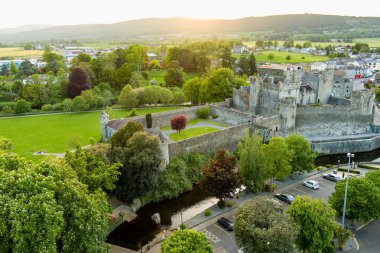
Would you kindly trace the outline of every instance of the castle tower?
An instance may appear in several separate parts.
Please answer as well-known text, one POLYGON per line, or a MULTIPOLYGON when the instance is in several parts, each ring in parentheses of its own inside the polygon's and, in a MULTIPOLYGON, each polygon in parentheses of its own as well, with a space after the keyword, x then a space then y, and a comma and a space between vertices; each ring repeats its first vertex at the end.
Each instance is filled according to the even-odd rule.
POLYGON ((374 95, 372 91, 368 90, 357 90, 352 92, 352 100, 351 102, 353 107, 355 107, 360 108, 361 112, 366 115, 373 115, 374 117, 374 95))
POLYGON ((287 98, 280 99, 279 102, 280 125, 280 131, 285 132, 291 132, 295 131, 295 127, 296 113, 297 103, 296 98, 292 97, 285 97, 287 98))
POLYGON ((107 125, 109 121, 109 115, 104 111, 102 111, 100 117, 100 125, 102 137, 102 140, 103 142, 107 140, 108 139, 107 136, 107 128, 106 124, 107 125))
POLYGON ((259 98, 261 86, 260 81, 258 81, 257 77, 250 77, 250 85, 249 104, 249 112, 254 115, 257 115, 258 113, 258 108, 259 98))

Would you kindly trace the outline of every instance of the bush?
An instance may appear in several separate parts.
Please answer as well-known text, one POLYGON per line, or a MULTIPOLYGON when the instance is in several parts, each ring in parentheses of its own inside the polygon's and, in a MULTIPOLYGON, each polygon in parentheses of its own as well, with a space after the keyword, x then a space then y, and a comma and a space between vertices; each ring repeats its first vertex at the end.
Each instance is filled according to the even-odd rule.
POLYGON ((31 104, 24 99, 21 99, 17 101, 14 109, 16 114, 26 113, 31 111, 31 104))
POLYGON ((333 166, 334 165, 328 164, 324 167, 331 169, 333 166))
POLYGON ((186 128, 187 121, 187 117, 184 115, 181 114, 173 117, 172 117, 170 122, 171 126, 172 129, 177 131, 178 132, 186 128))
POLYGON ((7 105, 3 107, 1 113, 5 115, 14 114, 15 112, 14 110, 11 106, 7 105))
POLYGON ((289 55, 287 55, 285 59, 287 60, 291 60, 291 56, 289 55))
POLYGON ((212 117, 213 119, 217 119, 219 116, 217 114, 213 114, 212 117))
POLYGON ((73 101, 73 108, 76 112, 77 111, 88 109, 89 105, 87 104, 85 98, 81 96, 79 96, 75 97, 72 101, 73 101))
POLYGON ((205 107, 205 108, 198 109, 196 112, 196 115, 200 118, 205 119, 209 118, 211 111, 209 107, 205 107))
POLYGON ((316 171, 322 171, 323 169, 323 167, 322 166, 318 166, 316 169, 318 170, 316 171))
POLYGON ((41 110, 45 112, 49 111, 53 111, 53 106, 50 104, 46 104, 42 106, 41 109, 41 110))
POLYGON ((150 128, 152 128, 152 124, 153 118, 152 120, 152 115, 153 114, 150 113, 146 114, 146 122, 148 130, 150 128))
POLYGON ((73 103, 72 99, 68 98, 66 98, 62 103, 62 105, 63 111, 67 112, 71 112, 73 109, 73 103))
POLYGON ((234 204, 234 202, 230 201, 228 202, 227 203, 227 207, 232 207, 234 204))
MULTIPOLYGON (((350 173, 357 174, 361 174, 361 172, 357 170, 350 169, 350 173)), ((344 172, 348 172, 348 170, 344 168, 339 168, 338 171, 344 172)))
POLYGON ((89 140, 89 141, 91 145, 95 145, 97 142, 95 138, 94 137, 90 137, 89 140))
POLYGON ((132 110, 128 116, 126 117, 134 117, 139 115, 137 113, 136 110, 132 110))
POLYGON ((53 110, 56 111, 61 111, 63 108, 63 104, 61 103, 57 103, 53 105, 53 110))
POLYGON ((187 228, 187 226, 186 225, 182 223, 180 226, 181 231, 182 230, 187 228))
POLYGON ((373 166, 361 164, 358 164, 358 168, 370 169, 375 170, 379 170, 379 168, 373 166))
POLYGON ((208 209, 206 209, 204 213, 204 215, 208 217, 209 216, 212 214, 212 211, 208 209))

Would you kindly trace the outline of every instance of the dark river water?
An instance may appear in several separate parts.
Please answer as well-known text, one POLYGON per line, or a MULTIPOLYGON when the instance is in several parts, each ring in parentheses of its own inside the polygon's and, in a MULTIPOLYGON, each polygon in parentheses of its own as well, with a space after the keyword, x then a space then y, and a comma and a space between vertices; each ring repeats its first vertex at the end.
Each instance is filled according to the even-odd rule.
MULTIPOLYGON (((189 218, 199 213, 216 202, 216 200, 208 197, 199 186, 195 186, 192 191, 184 193, 177 198, 149 204, 137 211, 137 218, 130 222, 125 222, 122 224, 109 235, 107 242, 123 247, 138 250, 142 246, 146 244, 155 237, 155 235, 163 230, 178 226, 181 222, 181 211, 182 209, 183 219, 185 222, 187 216, 189 218), (151 218, 152 214, 160 213, 161 222, 161 226, 157 225, 151 218)), ((340 155, 330 155, 318 157, 315 162, 315 166, 331 164, 334 165, 338 164, 338 160, 340 160, 340 164, 344 163, 348 163, 348 159, 345 153, 340 155)), ((380 157, 380 148, 371 152, 355 153, 355 157, 353 160, 356 162, 371 161, 380 157)))

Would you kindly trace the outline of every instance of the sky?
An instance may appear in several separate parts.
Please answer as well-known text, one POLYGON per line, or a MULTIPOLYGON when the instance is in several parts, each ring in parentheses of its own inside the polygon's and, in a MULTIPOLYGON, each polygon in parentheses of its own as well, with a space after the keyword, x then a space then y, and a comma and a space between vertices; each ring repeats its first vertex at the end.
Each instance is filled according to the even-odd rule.
POLYGON ((0 28, 15 27, 30 24, 64 25, 81 24, 112 23, 129 20, 153 17, 179 17, 202 18, 234 19, 253 16, 263 16, 281 14, 302 14, 306 13, 321 14, 329 14, 359 16, 380 16, 379 8, 380 6, 380 1, 375 0, 296 0, 187 0, 74 0, 2 0, 0 7, 0 28))

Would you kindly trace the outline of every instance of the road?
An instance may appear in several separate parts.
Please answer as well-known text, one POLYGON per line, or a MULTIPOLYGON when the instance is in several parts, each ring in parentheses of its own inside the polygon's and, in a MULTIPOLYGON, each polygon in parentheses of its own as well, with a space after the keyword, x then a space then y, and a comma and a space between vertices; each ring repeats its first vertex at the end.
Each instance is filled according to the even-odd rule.
POLYGON ((359 251, 353 249, 347 252, 353 253, 353 252, 374 253, 378 253, 380 248, 380 242, 379 238, 380 230, 380 221, 374 221, 369 224, 355 233, 356 235, 357 240, 359 241, 360 245, 359 251))
MULTIPOLYGON (((204 232, 211 242, 214 248, 214 252, 221 253, 234 253, 238 252, 238 247, 236 244, 233 232, 228 232, 216 223, 218 217, 217 217, 195 227, 193 228, 198 231, 204 232)), ((288 193, 294 196, 305 195, 310 197, 314 199, 322 199, 326 201, 335 188, 335 183, 322 178, 321 174, 312 177, 311 178, 319 183, 320 187, 318 190, 313 190, 306 187, 302 185, 302 182, 299 182, 278 190, 273 193, 275 194, 263 194, 271 197, 277 193, 288 193)), ((233 220, 236 209, 233 209, 223 215, 223 216, 233 220)), ((288 205, 284 203, 285 209, 288 205)), ((378 232, 380 233, 380 227, 378 232)))

